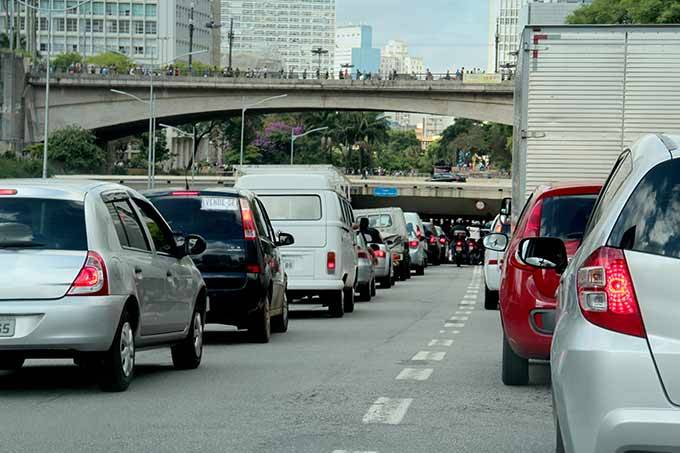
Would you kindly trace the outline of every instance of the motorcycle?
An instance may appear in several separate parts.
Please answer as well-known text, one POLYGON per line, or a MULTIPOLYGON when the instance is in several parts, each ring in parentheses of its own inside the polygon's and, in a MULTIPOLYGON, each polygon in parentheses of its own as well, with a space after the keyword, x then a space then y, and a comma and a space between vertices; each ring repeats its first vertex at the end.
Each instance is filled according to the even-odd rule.
POLYGON ((455 262, 456 266, 459 267, 466 261, 467 257, 467 246, 463 237, 458 236, 454 238, 451 246, 452 254, 452 261, 455 262))
POLYGON ((479 265, 483 263, 483 254, 481 246, 473 239, 469 239, 467 243, 468 248, 469 264, 474 265, 479 265))

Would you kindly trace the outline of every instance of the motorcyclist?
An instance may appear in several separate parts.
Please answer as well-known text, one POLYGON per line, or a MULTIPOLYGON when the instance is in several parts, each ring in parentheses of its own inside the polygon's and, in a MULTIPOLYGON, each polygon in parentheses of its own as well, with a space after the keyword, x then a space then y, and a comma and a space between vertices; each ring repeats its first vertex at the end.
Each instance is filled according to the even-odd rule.
POLYGON ((460 218, 453 227, 451 232, 452 236, 452 240, 450 245, 451 255, 456 263, 456 264, 460 265, 461 262, 468 262, 469 257, 468 256, 467 238, 471 235, 467 226, 463 224, 460 218), (462 241, 464 245, 463 245, 461 254, 463 259, 457 261, 455 258, 457 253, 456 250, 457 242, 459 242, 462 241))

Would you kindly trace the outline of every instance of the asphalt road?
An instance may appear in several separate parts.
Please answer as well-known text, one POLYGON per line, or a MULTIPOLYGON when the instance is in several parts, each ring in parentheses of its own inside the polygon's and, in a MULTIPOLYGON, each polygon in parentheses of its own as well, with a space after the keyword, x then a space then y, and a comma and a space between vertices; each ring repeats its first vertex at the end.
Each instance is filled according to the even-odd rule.
POLYGON ((430 452, 499 452, 546 453, 554 451, 554 435, 549 392, 549 371, 546 365, 532 365, 532 385, 522 388, 504 388, 499 379, 501 335, 498 313, 483 311, 480 268, 428 267, 425 277, 416 277, 389 290, 380 290, 373 302, 357 304, 356 312, 341 319, 329 319, 321 309, 296 305, 288 333, 275 335, 268 345, 249 344, 243 333, 210 325, 203 364, 197 371, 173 371, 168 350, 138 353, 138 374, 129 391, 121 394, 101 394, 93 379, 67 361, 31 361, 19 373, 0 375, 0 452, 271 452, 320 453, 360 452, 393 453, 430 452))

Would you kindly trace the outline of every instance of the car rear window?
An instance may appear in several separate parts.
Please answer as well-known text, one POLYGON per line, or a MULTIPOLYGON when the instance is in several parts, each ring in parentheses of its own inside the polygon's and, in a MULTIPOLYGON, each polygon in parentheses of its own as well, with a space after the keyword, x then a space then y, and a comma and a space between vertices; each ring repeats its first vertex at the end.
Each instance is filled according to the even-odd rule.
POLYGON ((320 220, 322 216, 321 200, 319 196, 313 195, 260 195, 260 199, 264 205, 271 221, 313 221, 320 220))
POLYGON ((665 256, 673 258, 680 258, 680 160, 676 159, 659 164, 643 178, 627 202, 619 217, 610 237, 610 245, 624 249, 665 256))
POLYGON ((543 207, 541 213, 541 236, 558 238, 565 240, 582 239, 585 228, 597 197, 594 193, 593 195, 581 195, 548 197, 543 199, 543 207))
POLYGON ((378 215, 371 215, 367 216, 369 223, 370 227, 379 229, 391 227, 393 224, 391 216, 387 214, 382 214, 378 215))
POLYGON ((211 242, 219 241, 243 239, 243 228, 238 197, 210 196, 206 195, 198 197, 173 196, 150 199, 168 223, 175 233, 196 234, 211 242))
POLYGON ((84 251, 88 249, 87 240, 84 207, 82 202, 64 200, 29 198, 1 198, 0 203, 0 248, 64 250, 84 251))

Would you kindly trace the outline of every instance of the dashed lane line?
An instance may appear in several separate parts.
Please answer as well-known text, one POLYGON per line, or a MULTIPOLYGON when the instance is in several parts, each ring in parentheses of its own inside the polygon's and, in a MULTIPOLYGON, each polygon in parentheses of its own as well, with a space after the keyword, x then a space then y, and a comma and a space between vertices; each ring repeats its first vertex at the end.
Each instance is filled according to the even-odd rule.
POLYGON ((396 378, 396 380, 407 380, 424 381, 430 378, 433 373, 434 369, 430 368, 424 368, 420 369, 414 368, 404 368, 399 374, 396 378))
POLYGON ((429 342, 428 347, 439 346, 449 347, 452 346, 454 341, 449 339, 434 339, 429 342))
POLYGON ((383 397, 379 397, 364 416, 363 421, 364 424, 383 424, 396 425, 400 424, 413 401, 413 398, 402 399, 398 399, 383 397))
POLYGON ((333 450, 333 452, 331 453, 379 453, 375 451, 363 451, 345 450, 333 450))
POLYGON ((449 328, 462 328, 466 325, 463 323, 445 323, 444 327, 449 328))
POLYGON ((446 355, 446 352, 422 351, 420 351, 412 357, 411 361, 442 361, 446 355))
POLYGON ((455 322, 460 321, 466 321, 470 318, 466 316, 454 316, 450 318, 449 317, 449 321, 455 322))

